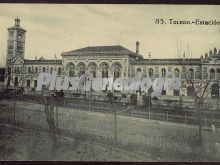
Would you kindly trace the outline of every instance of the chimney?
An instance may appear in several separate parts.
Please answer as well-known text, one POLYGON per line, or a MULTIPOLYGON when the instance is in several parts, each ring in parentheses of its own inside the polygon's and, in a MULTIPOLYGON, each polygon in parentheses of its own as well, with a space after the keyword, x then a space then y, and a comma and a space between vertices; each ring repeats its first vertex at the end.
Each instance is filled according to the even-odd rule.
POLYGON ((151 55, 149 51, 149 60, 151 60, 151 55))
POLYGON ((139 54, 139 41, 137 41, 136 44, 136 54, 139 54))

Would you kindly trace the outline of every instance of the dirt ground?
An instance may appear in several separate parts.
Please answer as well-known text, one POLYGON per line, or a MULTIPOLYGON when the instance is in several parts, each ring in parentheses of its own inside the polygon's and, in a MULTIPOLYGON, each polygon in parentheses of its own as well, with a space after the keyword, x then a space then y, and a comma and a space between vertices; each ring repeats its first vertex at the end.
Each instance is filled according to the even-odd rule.
POLYGON ((0 124, 0 156, 0 160, 37 160, 35 161, 44 160, 50 160, 73 161, 154 161, 151 159, 146 157, 142 157, 125 151, 108 146, 91 142, 81 141, 72 138, 59 136, 57 138, 57 143, 53 144, 51 138, 47 133, 43 132, 26 129, 17 128, 10 125, 4 124, 0 124))

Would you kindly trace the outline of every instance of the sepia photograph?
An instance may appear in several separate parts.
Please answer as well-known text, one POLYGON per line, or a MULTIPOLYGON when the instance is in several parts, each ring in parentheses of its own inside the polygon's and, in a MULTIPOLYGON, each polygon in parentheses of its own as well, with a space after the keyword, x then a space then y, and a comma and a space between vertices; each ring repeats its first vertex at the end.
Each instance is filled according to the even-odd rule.
POLYGON ((0 3, 0 161, 50 161, 117 162, 220 162, 220 17, 220 5, 195 5, 135 4, 32 4, 0 3))

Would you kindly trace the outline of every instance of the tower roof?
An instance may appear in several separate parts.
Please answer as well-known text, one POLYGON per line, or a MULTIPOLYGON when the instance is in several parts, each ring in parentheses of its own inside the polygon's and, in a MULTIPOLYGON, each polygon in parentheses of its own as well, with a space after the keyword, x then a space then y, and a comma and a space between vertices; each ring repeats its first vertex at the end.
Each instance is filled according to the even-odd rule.
POLYGON ((26 30, 21 27, 20 26, 20 22, 21 20, 17 17, 15 20, 15 25, 12 27, 8 28, 8 30, 18 30, 26 32, 26 30))

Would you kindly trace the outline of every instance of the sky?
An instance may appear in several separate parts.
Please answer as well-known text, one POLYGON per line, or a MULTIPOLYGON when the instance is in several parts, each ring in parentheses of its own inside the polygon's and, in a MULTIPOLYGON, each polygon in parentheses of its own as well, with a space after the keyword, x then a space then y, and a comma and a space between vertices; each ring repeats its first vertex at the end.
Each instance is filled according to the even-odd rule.
POLYGON ((140 41, 140 52, 146 59, 151 52, 151 58, 178 58, 177 44, 182 53, 185 51, 187 55, 192 54, 193 58, 199 57, 214 48, 220 49, 220 26, 185 25, 169 24, 169 19, 182 20, 192 20, 196 19, 205 20, 216 20, 220 21, 220 6, 196 5, 140 5, 126 4, 128 5, 108 4, 50 4, 0 4, 0 65, 4 67, 7 49, 7 28, 14 26, 14 19, 18 16, 21 21, 21 27, 27 30, 26 36, 25 59, 34 59, 42 56, 48 59, 54 59, 55 55, 61 59, 60 53, 89 46, 116 45, 121 45, 132 51, 135 51, 135 42, 140 41), (156 24, 155 21, 157 18, 165 20, 167 24, 156 24))

